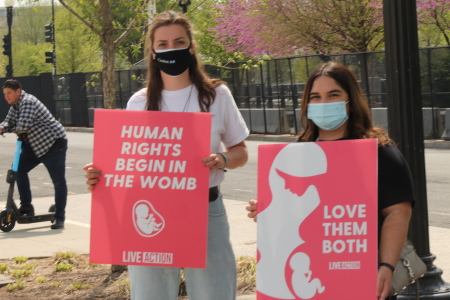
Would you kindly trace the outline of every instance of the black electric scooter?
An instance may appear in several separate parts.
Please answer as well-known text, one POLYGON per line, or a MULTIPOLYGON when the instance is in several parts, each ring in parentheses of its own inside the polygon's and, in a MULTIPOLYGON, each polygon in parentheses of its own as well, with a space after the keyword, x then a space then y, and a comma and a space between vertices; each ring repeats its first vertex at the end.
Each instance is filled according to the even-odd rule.
MULTIPOLYGON (((23 138, 23 134, 17 133, 18 136, 16 144, 16 151, 14 155, 14 160, 11 169, 7 173, 6 183, 9 183, 9 187, 6 206, 5 209, 0 212, 0 229, 4 232, 9 232, 15 227, 15 223, 24 224, 47 221, 53 222, 54 218, 55 207, 53 203, 49 209, 49 213, 45 214, 28 215, 24 215, 20 213, 15 203, 13 198, 14 190, 22 145, 23 138)), ((1 135, 4 137, 2 132, 1 135)))

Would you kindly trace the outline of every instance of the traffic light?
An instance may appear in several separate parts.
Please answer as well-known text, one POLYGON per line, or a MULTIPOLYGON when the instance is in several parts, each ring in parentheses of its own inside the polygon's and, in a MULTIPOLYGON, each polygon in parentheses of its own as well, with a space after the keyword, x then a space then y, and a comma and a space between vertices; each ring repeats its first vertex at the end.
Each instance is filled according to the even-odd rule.
POLYGON ((7 65, 5 68, 7 75, 8 78, 11 78, 12 77, 12 73, 13 73, 12 67, 11 65, 7 65))
POLYGON ((3 37, 3 54, 9 56, 11 55, 11 36, 8 34, 3 37))
POLYGON ((48 63, 54 63, 55 55, 54 51, 48 51, 50 52, 45 52, 45 56, 46 58, 45 62, 48 63))
POLYGON ((55 42, 54 41, 54 28, 53 23, 50 23, 45 25, 45 41, 51 43, 55 42))

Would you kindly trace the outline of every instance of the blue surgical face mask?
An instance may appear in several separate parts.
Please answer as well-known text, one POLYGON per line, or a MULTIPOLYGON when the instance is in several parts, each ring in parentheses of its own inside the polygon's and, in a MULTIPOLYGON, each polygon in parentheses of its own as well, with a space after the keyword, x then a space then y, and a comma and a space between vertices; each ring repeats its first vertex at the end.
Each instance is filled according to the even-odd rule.
POLYGON ((349 102, 339 101, 341 102, 323 103, 308 103, 308 111, 307 115, 308 119, 312 120, 315 125, 324 130, 331 131, 339 128, 346 122, 348 118, 345 104, 349 102))

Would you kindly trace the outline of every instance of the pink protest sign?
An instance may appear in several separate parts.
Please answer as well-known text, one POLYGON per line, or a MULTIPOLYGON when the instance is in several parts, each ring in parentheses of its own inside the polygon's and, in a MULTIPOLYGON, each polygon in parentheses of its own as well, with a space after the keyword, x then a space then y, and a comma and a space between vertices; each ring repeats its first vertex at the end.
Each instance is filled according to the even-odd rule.
POLYGON ((258 159, 258 212, 257 227, 258 255, 257 274, 257 300, 292 299, 316 299, 321 300, 338 299, 376 299, 377 257, 377 140, 350 140, 343 141, 299 143, 259 146, 258 159))
POLYGON ((90 259, 92 263, 201 268, 206 268, 206 248, 209 188, 209 169, 204 167, 201 159, 210 155, 211 113, 193 113, 137 111, 95 110, 94 137, 94 166, 101 170, 102 175, 92 194, 92 207, 90 259))

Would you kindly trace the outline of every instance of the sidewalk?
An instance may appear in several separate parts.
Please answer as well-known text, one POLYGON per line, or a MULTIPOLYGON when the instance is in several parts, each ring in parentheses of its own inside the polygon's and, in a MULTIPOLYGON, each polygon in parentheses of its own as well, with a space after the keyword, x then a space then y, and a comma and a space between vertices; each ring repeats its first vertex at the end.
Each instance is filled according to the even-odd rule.
MULTIPOLYGON (((66 227, 62 230, 50 230, 50 223, 19 224, 9 233, 0 232, 0 260, 19 256, 36 257, 48 257, 59 251, 72 251, 88 255, 89 251, 90 223, 85 220, 90 220, 90 194, 79 194, 77 195, 69 195, 68 202, 66 227)), ((230 223, 232 244, 237 258, 244 255, 251 256, 256 256, 256 223, 247 218, 245 210, 246 203, 242 201, 224 199, 230 223)), ((444 271, 443 280, 450 283, 450 253, 447 249, 450 242, 450 229, 429 226, 430 238, 430 248, 432 253, 437 256, 435 265, 444 271)), ((53 196, 34 200, 36 211, 45 211, 53 201, 53 196)), ((237 300, 256 300, 256 295, 238 296, 237 300)))

